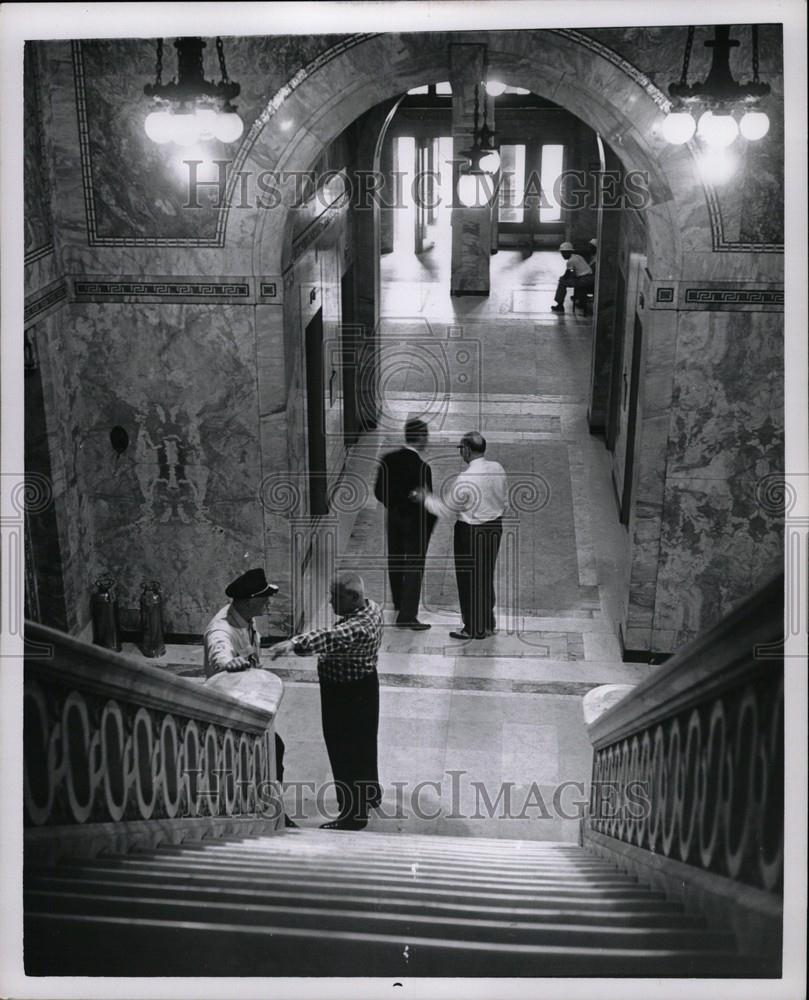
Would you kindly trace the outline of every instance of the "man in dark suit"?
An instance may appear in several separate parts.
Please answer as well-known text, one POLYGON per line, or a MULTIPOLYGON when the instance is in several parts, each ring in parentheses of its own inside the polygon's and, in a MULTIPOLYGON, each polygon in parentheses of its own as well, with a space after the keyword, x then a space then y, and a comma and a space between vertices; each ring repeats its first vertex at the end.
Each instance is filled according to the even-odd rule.
POLYGON ((389 577, 392 599, 397 612, 396 626, 419 630, 429 629, 429 624, 418 621, 418 611, 425 559, 430 538, 436 518, 420 504, 414 504, 410 498, 412 491, 430 492, 432 488, 431 468, 420 456, 428 444, 428 430, 426 424, 417 418, 405 423, 405 447, 389 453, 382 458, 375 486, 375 496, 386 508, 389 577))

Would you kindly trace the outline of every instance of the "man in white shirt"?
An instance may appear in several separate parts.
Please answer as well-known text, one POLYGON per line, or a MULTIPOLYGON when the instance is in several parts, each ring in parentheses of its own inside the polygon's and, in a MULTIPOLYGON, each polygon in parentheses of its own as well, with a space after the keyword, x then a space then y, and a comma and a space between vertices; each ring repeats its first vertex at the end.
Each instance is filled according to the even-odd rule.
POLYGON ((410 495, 414 499, 422 499, 427 511, 438 516, 457 517, 454 532, 454 552, 456 576, 463 629, 449 632, 452 639, 482 639, 496 631, 494 577, 502 532, 502 517, 507 503, 507 478, 503 467, 497 462, 485 459, 486 441, 479 432, 467 432, 461 439, 458 448, 467 468, 457 476, 447 496, 442 498, 417 490, 410 495))
POLYGON ((579 301, 587 295, 594 287, 594 276, 591 266, 578 254, 574 253, 573 243, 563 242, 559 248, 560 254, 566 262, 566 272, 559 278, 555 295, 555 305, 550 308, 553 312, 564 313, 564 302, 567 288, 573 288, 574 300, 579 301))

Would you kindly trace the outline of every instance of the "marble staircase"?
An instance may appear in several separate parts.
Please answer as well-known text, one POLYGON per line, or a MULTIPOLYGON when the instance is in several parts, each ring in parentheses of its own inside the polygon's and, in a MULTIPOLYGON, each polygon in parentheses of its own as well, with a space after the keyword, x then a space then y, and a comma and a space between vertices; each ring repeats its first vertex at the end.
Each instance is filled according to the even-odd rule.
POLYGON ((747 964, 735 951, 734 938, 578 846, 518 841, 299 829, 277 835, 62 862, 58 868, 26 871, 26 970, 29 975, 192 976, 532 976, 744 976, 747 964))

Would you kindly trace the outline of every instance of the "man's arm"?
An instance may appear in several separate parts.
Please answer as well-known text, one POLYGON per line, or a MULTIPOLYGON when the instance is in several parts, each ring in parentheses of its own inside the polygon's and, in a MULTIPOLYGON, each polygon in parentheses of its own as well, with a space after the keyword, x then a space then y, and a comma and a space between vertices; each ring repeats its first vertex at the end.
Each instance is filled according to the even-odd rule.
POLYGON ((368 637, 370 630, 367 620, 352 617, 330 628, 319 628, 294 636, 290 639, 273 647, 270 654, 271 659, 293 653, 300 656, 321 655, 349 651, 358 639, 368 637))
POLYGON ((238 656, 234 653, 232 638, 226 629, 214 629, 205 634, 204 640, 207 653, 207 662, 210 673, 241 671, 254 666, 253 657, 238 656))
POLYGON ((386 507, 388 506, 389 482, 389 472, 387 463, 384 458, 380 463, 376 480, 374 492, 375 498, 386 507))

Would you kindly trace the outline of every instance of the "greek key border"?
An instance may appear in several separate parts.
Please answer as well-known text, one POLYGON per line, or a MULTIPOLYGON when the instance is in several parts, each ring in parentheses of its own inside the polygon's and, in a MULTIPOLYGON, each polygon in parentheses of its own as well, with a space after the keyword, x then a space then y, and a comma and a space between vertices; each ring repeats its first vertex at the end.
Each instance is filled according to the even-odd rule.
POLYGON ((117 277, 88 279, 76 277, 71 278, 72 301, 79 302, 141 301, 162 302, 211 302, 250 303, 254 301, 250 281, 246 279, 225 280, 146 278, 135 276, 115 276, 117 277))
POLYGON ((27 298, 24 305, 24 326, 29 325, 41 318, 43 314, 49 311, 59 303, 67 298, 68 293, 65 281, 60 278, 48 285, 45 289, 27 298))

